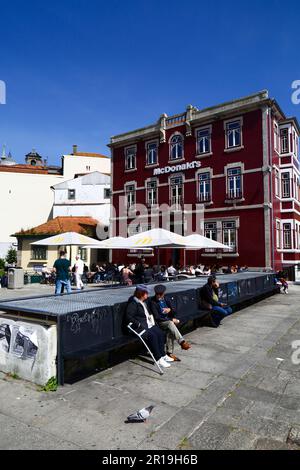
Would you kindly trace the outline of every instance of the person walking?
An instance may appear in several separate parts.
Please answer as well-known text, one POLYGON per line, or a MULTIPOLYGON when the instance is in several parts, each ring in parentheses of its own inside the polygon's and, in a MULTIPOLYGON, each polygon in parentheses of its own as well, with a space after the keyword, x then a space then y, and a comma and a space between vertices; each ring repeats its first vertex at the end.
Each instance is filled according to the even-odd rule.
POLYGON ((123 284, 127 286, 132 286, 132 280, 131 276, 135 275, 132 272, 127 265, 122 269, 121 275, 122 277, 123 284))
POLYGON ((79 290, 84 289, 84 286, 82 280, 82 276, 84 272, 84 262, 81 260, 79 255, 76 256, 76 261, 74 266, 75 270, 75 274, 76 288, 79 290))
POLYGON ((70 279, 71 265, 70 260, 66 259, 66 255, 65 251, 60 251, 60 258, 56 260, 53 267, 53 271, 55 272, 56 276, 56 282, 55 295, 60 295, 62 292, 62 288, 65 287, 67 291, 67 293, 71 293, 71 284, 70 279))

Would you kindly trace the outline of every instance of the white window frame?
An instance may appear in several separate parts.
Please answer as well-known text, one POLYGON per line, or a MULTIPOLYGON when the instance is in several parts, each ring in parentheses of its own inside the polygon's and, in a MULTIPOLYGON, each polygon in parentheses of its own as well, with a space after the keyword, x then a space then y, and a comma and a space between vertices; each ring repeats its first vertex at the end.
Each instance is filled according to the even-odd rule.
POLYGON ((224 121, 225 141, 225 151, 231 151, 238 150, 243 148, 243 117, 239 117, 230 119, 224 121), (238 122, 241 123, 240 124, 240 141, 239 145, 237 145, 229 146, 229 142, 228 135, 229 134, 228 125, 231 124, 238 122))
POLYGON ((292 187, 291 182, 292 176, 290 172, 288 171, 283 171, 282 170, 280 179, 281 193, 281 198, 284 199, 291 199, 292 197, 292 187), (284 195, 287 194, 284 190, 284 185, 283 181, 288 181, 289 193, 288 195, 284 195), (283 176, 285 175, 289 175, 289 177, 288 179, 284 179, 283 176))
POLYGON ((180 205, 184 203, 184 185, 185 181, 184 174, 180 173, 177 174, 169 176, 169 183, 170 193, 169 191, 170 204, 171 206, 176 205, 180 205), (172 189, 173 188, 172 184, 172 180, 180 177, 182 180, 182 193, 181 197, 177 195, 178 196, 173 196, 172 189))
POLYGON ((281 226, 281 221, 278 219, 276 219, 276 246, 277 250, 281 250, 282 248, 282 242, 281 231, 282 233, 281 226))
POLYGON ((212 240, 218 241, 218 234, 217 221, 204 221, 204 236, 212 240), (216 238, 214 239, 211 235, 215 232, 216 238), (214 226, 213 228, 206 227, 209 225, 214 226))
POLYGON ((226 173, 226 178, 227 184, 226 186, 227 190, 226 194, 226 198, 231 200, 242 199, 243 195, 243 174, 242 169, 240 165, 236 165, 238 166, 227 168, 226 173), (230 175, 229 172, 235 170, 239 170, 240 172, 239 174, 235 175, 230 175), (240 188, 238 191, 237 184, 237 179, 241 180, 240 181, 240 188), (233 185, 234 187, 232 191, 230 188, 230 181, 233 181, 233 185), (229 193, 232 192, 232 194, 229 193))
POLYGON ((212 199, 212 191, 213 173, 213 169, 209 167, 207 168, 202 168, 196 172, 196 181, 197 189, 196 187, 197 193, 196 191, 198 203, 199 202, 202 203, 211 203, 212 199), (200 187, 200 176, 203 174, 209 174, 210 194, 210 196, 208 200, 201 200, 200 187))
POLYGON ((222 243, 228 246, 228 248, 232 248, 234 246, 234 248, 236 248, 231 252, 233 253, 237 253, 237 241, 238 233, 236 221, 233 219, 234 220, 222 221, 222 243), (225 243, 225 235, 224 224, 228 223, 226 224, 233 223, 234 223, 234 228, 231 228, 229 227, 225 229, 230 231, 228 233, 229 235, 229 244, 225 243), (231 235, 231 229, 233 232, 233 229, 235 234, 234 239, 234 245, 230 243, 231 235))
POLYGON ((280 127, 280 134, 279 132, 280 140, 280 154, 283 155, 287 155, 291 153, 290 136, 290 130, 289 126, 284 126, 280 127), (283 143, 282 136, 282 131, 287 131, 287 146, 286 151, 284 151, 282 143, 283 143))
POLYGON ((175 162, 184 160, 184 138, 183 134, 179 132, 176 132, 172 134, 169 140, 169 162, 175 162), (172 144, 172 139, 176 138, 174 137, 180 137, 182 142, 182 155, 180 158, 172 159, 172 151, 173 145, 179 145, 177 144, 172 144))
POLYGON ((126 172, 135 171, 137 168, 137 145, 133 145, 125 147, 124 151, 125 157, 125 170, 126 172), (131 155, 134 155, 134 167, 130 167, 130 169, 127 164, 128 162, 128 152, 130 149, 134 149, 134 154, 131 155))
POLYGON ((136 191, 137 183, 134 181, 130 181, 132 182, 128 182, 124 185, 124 189, 126 201, 126 208, 129 209, 130 209, 136 205, 136 191), (133 194, 134 196, 134 202, 129 201, 128 196, 129 194, 133 194), (134 191, 130 191, 130 192, 126 189, 130 186, 132 186, 134 187, 134 191))
POLYGON ((146 199, 146 204, 150 207, 156 206, 158 203, 158 187, 159 183, 158 178, 150 178, 146 180, 145 181, 146 199), (149 194, 148 184, 152 182, 155 182, 156 184, 156 202, 153 203, 150 201, 149 194))
POLYGON ((200 127, 196 129, 195 128, 196 144, 196 156, 201 157, 212 155, 212 125, 207 125, 205 126, 200 127), (198 134, 201 132, 208 130, 208 138, 209 148, 208 150, 204 152, 200 152, 199 144, 200 138, 199 140, 198 134))
MULTIPOLYGON (((238 257, 239 255, 238 251, 239 247, 239 238, 240 220, 240 216, 234 217, 230 217, 210 218, 205 218, 204 224, 201 222, 200 230, 202 234, 206 232, 203 232, 206 223, 216 223, 217 227, 217 241, 223 244, 223 222, 234 222, 236 231, 236 251, 234 252, 230 251, 226 251, 226 250, 222 252, 222 258, 231 257, 238 257)), ((215 257, 217 249, 205 249, 203 255, 203 256, 208 257, 215 257)))
POLYGON ((293 224, 290 222, 285 222, 285 220, 282 224, 282 230, 283 234, 282 238, 283 242, 283 249, 286 250, 293 250, 293 224), (289 233, 290 241, 290 246, 286 246, 286 233, 289 233), (290 228, 290 230, 289 231, 285 231, 285 226, 289 226, 290 228))
POLYGON ((148 141, 145 143, 146 157, 146 166, 148 167, 157 166, 159 163, 159 159, 158 161, 159 156, 158 155, 159 145, 159 141, 157 140, 150 140, 152 141, 148 141), (150 163, 149 160, 149 149, 148 147, 152 144, 156 144, 156 157, 157 155, 156 162, 154 163, 150 163))

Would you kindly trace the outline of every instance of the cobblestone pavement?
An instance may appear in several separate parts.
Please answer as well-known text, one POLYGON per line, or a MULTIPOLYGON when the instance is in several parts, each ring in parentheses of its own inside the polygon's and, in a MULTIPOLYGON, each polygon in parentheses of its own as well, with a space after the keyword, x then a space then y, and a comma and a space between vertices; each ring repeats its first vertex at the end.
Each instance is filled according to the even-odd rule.
POLYGON ((219 329, 201 328, 186 336, 192 344, 192 349, 188 351, 175 350, 183 362, 173 364, 162 377, 158 375, 151 364, 141 358, 132 359, 74 384, 61 387, 55 392, 41 392, 35 385, 0 374, 0 449, 7 449, 226 449, 300 449, 300 366, 292 363, 292 343, 300 338, 300 286, 291 286, 288 295, 279 294, 243 310, 226 319, 219 329), (124 424, 126 417, 135 410, 151 404, 156 406, 146 424, 124 424))

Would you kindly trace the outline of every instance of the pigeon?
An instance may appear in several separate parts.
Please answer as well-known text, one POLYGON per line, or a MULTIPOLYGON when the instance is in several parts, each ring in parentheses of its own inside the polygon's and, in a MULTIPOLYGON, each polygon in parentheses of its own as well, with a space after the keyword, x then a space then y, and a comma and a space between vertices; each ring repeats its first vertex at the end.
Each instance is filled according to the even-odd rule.
POLYGON ((153 405, 146 407, 128 416, 126 421, 124 422, 127 423, 138 423, 145 422, 150 415, 154 407, 153 405))

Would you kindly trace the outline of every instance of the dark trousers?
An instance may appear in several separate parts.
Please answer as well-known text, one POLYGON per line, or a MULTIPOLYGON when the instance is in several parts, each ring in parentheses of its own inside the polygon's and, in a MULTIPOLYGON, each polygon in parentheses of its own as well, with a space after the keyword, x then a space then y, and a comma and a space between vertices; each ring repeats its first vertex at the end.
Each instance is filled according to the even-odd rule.
POLYGON ((165 333, 156 325, 146 331, 143 336, 142 336, 144 340, 149 347, 153 355, 156 360, 159 360, 160 358, 165 356, 165 333))

